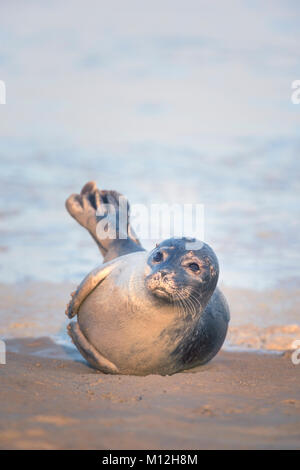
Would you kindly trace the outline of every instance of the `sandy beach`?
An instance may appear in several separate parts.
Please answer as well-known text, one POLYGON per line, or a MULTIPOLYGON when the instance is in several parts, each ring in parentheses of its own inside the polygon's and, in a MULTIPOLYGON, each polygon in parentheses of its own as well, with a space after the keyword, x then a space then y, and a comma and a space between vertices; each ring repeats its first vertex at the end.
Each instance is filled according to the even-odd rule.
POLYGON ((0 415, 0 449, 7 449, 300 449, 300 366, 293 365, 289 353, 281 355, 221 352, 209 365, 191 371, 164 377, 152 375, 144 377, 104 375, 92 369, 85 363, 47 338, 23 339, 8 340, 7 364, 0 366, 0 415), (43 351, 47 352, 53 358, 43 358, 43 351))

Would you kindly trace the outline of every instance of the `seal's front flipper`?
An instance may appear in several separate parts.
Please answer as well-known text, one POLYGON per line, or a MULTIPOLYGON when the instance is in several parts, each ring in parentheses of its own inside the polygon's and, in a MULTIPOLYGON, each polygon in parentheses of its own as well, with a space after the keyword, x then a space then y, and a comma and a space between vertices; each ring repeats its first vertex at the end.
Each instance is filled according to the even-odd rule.
POLYGON ((111 362, 100 354, 89 342, 81 331, 79 326, 77 322, 71 322, 68 326, 68 333, 72 339, 72 340, 84 358, 95 368, 100 370, 105 373, 114 374, 118 374, 119 372, 117 367, 111 362))
POLYGON ((78 313, 80 306, 87 296, 107 277, 114 268, 117 262, 111 262, 97 268, 90 272, 83 280, 75 291, 71 295, 71 300, 68 305, 65 312, 68 318, 72 318, 78 313))

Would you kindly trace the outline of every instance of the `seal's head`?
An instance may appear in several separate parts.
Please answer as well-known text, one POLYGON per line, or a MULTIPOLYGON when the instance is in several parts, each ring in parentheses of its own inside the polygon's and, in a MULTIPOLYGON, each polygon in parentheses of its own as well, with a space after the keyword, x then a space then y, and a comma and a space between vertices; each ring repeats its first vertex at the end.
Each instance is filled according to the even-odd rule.
POLYGON ((206 244, 195 239, 185 238, 172 238, 164 241, 158 245, 150 254, 147 263, 151 270, 150 274, 145 279, 145 284, 147 289, 155 296, 163 299, 168 302, 176 302, 185 304, 190 303, 204 307, 212 294, 217 284, 219 272, 219 267, 217 258, 213 250, 206 244))

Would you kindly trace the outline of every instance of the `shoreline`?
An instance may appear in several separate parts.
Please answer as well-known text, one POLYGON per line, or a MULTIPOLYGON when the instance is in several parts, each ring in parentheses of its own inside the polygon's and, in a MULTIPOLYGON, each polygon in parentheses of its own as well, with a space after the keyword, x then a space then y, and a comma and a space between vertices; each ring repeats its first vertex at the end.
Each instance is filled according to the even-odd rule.
POLYGON ((72 352, 44 337, 7 340, 7 364, 0 366, 0 449, 7 449, 224 449, 300 449, 300 367, 292 364, 290 354, 264 354, 222 351, 207 365, 170 376, 149 375, 145 377, 105 375, 91 368, 79 355, 71 357, 72 352), (48 358, 42 355, 47 350, 48 358))

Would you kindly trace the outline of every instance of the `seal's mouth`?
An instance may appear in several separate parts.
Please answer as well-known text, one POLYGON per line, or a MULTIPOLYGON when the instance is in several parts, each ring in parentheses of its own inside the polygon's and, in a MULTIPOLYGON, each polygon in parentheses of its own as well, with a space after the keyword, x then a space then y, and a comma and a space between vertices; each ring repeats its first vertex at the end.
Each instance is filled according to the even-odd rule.
POLYGON ((145 281, 145 285, 148 290, 154 295, 160 298, 163 298, 167 300, 172 301, 175 293, 176 293, 176 286, 172 280, 162 276, 161 273, 156 273, 146 277, 145 281))
POLYGON ((151 289, 151 292, 158 297, 169 299, 171 300, 172 296, 171 293, 168 292, 162 288, 156 287, 158 288, 151 289))

